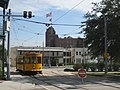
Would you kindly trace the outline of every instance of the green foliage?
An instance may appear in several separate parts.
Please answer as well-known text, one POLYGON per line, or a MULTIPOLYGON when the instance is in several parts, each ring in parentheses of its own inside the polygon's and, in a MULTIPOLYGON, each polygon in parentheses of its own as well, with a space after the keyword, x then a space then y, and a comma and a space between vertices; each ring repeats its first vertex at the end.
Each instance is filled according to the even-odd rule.
POLYGON ((98 71, 103 71, 103 70, 105 66, 104 61, 99 61, 97 65, 98 69, 98 71))
POLYGON ((2 60, 2 46, 0 44, 0 60, 2 60))
POLYGON ((91 71, 95 71, 97 69, 96 64, 95 62, 91 62, 89 63, 84 63, 78 64, 74 64, 73 68, 75 71, 79 71, 77 70, 81 68, 86 69, 87 72, 90 67, 91 71))
POLYGON ((113 58, 120 57, 119 52, 120 54, 120 47, 119 49, 120 43, 120 18, 119 20, 120 14, 120 5, 119 0, 103 0, 102 2, 98 3, 94 3, 93 9, 92 12, 89 12, 85 15, 86 21, 82 23, 86 26, 85 27, 83 30, 85 33, 86 38, 85 42, 88 46, 88 48, 93 56, 94 57, 96 57, 100 55, 103 55, 104 51, 105 44, 104 43, 104 14, 107 20, 106 22, 107 24, 107 41, 109 45, 108 46, 108 51, 112 59, 113 58), (101 14, 99 17, 98 14, 101 13, 101 14))
POLYGON ((74 64, 73 67, 74 70, 77 71, 78 71, 78 69, 82 68, 82 64, 74 64))
POLYGON ((94 62, 90 62, 92 63, 89 63, 91 71, 94 72, 97 68, 96 63, 94 62))
POLYGON ((63 63, 58 63, 58 66, 63 66, 63 63))
POLYGON ((115 63, 111 66, 113 66, 113 71, 119 71, 120 65, 119 63, 115 63))
POLYGON ((0 62, 0 79, 2 76, 2 70, 1 59, 0 62))
MULTIPOLYGON (((0 60, 2 60, 2 45, 0 45, 0 60)), ((7 52, 5 48, 4 52, 5 56, 5 62, 7 59, 7 52)))
POLYGON ((86 69, 87 72, 90 66, 90 63, 83 63, 82 65, 84 69, 86 69))

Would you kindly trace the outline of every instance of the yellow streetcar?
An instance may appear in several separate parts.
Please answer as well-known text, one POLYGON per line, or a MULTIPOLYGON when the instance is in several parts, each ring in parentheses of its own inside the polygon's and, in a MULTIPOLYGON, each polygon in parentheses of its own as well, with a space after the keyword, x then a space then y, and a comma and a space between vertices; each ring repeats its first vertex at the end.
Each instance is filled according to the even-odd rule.
POLYGON ((40 73, 42 74, 42 54, 38 53, 32 53, 34 52, 30 53, 24 53, 18 57, 16 63, 16 67, 17 71, 19 71, 23 73, 29 74, 33 74, 40 73))

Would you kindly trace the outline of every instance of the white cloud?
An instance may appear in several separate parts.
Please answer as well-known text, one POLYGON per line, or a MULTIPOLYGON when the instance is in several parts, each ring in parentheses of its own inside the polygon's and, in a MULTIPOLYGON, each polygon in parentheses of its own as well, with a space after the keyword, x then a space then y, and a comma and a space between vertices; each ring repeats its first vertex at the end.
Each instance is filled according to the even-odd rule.
POLYGON ((57 9, 61 9, 61 10, 67 9, 70 10, 71 8, 75 7, 74 10, 77 10, 77 11, 87 12, 87 11, 91 10, 92 4, 91 4, 92 2, 99 2, 103 0, 45 0, 48 1, 49 4, 50 4, 51 6, 55 6, 57 9), (78 4, 80 4, 78 5, 78 4), (76 5, 77 5, 77 6, 76 5), (76 7, 75 6, 76 6, 76 7))
POLYGON ((48 11, 54 7, 54 9, 66 10, 70 10, 72 8, 76 5, 79 4, 78 6, 73 9, 81 12, 86 12, 91 10, 92 4, 90 3, 95 2, 99 2, 103 0, 33 0, 35 1, 31 0, 10 0, 9 7, 10 8, 11 8, 13 12, 19 12, 19 13, 25 10, 30 10, 37 14, 41 14, 41 16, 43 12, 44 13, 48 11))

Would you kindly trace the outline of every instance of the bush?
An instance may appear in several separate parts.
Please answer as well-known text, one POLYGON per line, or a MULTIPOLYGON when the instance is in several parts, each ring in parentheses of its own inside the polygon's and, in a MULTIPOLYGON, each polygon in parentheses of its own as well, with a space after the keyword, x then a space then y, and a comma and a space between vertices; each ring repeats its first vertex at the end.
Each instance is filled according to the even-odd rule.
POLYGON ((58 66, 63 66, 63 63, 58 63, 58 66))
POLYGON ((113 70, 115 71, 119 71, 120 64, 119 63, 115 63, 111 66, 113 66, 113 70))
POLYGON ((94 62, 90 62, 92 63, 88 63, 90 64, 90 68, 93 73, 95 71, 97 67, 96 68, 96 63, 94 62))
POLYGON ((103 71, 103 70, 105 66, 104 61, 99 61, 97 65, 98 69, 98 71, 103 71))
POLYGON ((78 69, 82 68, 82 65, 80 64, 74 64, 73 67, 74 70, 77 71, 78 71, 78 69))
POLYGON ((90 63, 83 63, 82 65, 84 69, 86 69, 87 72, 90 66, 90 63))
POLYGON ((2 76, 2 72, 1 61, 0 64, 0 79, 2 76))

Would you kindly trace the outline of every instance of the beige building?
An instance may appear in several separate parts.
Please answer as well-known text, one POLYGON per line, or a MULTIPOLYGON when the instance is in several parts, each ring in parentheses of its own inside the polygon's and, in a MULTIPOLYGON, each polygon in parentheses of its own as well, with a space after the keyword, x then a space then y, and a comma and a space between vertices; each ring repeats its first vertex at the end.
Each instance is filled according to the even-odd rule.
POLYGON ((74 64, 79 63, 88 62, 89 59, 90 61, 90 56, 88 54, 87 48, 71 48, 55 47, 15 47, 11 48, 10 58, 11 60, 11 66, 16 66, 16 60, 19 55, 23 52, 35 52, 42 53, 43 55, 43 65, 46 66, 52 66, 61 65, 74 64))

